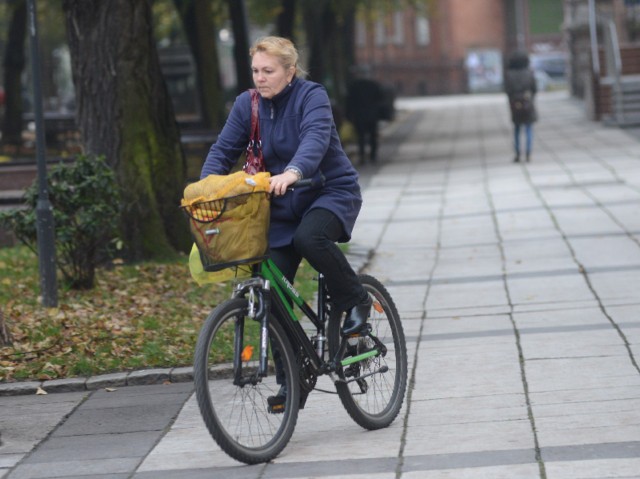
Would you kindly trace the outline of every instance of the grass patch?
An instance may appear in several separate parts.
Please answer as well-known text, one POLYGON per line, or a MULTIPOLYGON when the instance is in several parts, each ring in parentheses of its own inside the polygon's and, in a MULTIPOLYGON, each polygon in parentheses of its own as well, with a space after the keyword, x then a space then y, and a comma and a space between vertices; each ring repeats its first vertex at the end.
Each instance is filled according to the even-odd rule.
MULTIPOLYGON (((98 269, 96 273, 96 287, 90 291, 58 290, 58 308, 43 308, 39 302, 39 276, 37 258, 27 247, 20 247, 0 248, 0 306, 13 341, 13 345, 0 348, 0 381, 35 379, 43 380, 77 376, 85 376, 144 368, 185 366, 191 364, 198 332, 210 310, 231 294, 231 283, 198 287, 189 276, 186 255, 174 261, 119 265, 109 269, 98 269)), ((299 271, 295 286, 307 301, 312 301, 317 287, 316 272, 304 261, 299 271)))

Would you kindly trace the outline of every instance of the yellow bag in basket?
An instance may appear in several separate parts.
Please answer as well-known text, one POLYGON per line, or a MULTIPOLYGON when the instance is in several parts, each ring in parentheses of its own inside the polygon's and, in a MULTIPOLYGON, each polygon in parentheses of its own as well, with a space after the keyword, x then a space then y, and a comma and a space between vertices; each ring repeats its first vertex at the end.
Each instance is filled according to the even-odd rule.
POLYGON ((235 279, 244 279, 251 276, 251 270, 250 266, 244 266, 232 267, 213 272, 206 272, 203 267, 199 251, 196 244, 194 242, 189 257, 189 269, 192 279, 200 286, 207 284, 220 283, 235 279))
MULTIPOLYGON (((244 264, 252 264, 264 258, 268 250, 268 237, 270 201, 268 192, 269 184, 269 173, 259 173, 251 176, 242 171, 231 175, 212 175, 187 187, 182 205, 190 218, 189 222, 199 253, 203 270, 207 272, 217 271, 244 264)), ((219 279, 212 282, 225 281, 219 279)), ((237 277, 234 271, 232 276, 237 277)))
POLYGON ((261 191, 265 192, 269 192, 269 183, 270 173, 266 172, 258 173, 254 175, 250 175, 242 171, 227 175, 210 175, 203 179, 187 186, 184 191, 184 197, 182 201, 182 206, 192 205, 196 203, 224 198, 261 191))

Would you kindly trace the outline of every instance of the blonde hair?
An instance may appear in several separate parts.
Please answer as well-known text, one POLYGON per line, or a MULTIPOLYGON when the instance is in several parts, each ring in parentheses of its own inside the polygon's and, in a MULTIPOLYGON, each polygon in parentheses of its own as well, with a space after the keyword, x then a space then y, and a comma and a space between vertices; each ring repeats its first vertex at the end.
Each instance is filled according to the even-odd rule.
POLYGON ((278 58, 282 66, 287 70, 292 67, 295 69, 295 75, 301 77, 307 74, 298 63, 299 59, 299 54, 293 42, 286 38, 274 36, 267 36, 258 39, 250 49, 249 53, 252 58, 256 52, 262 52, 278 58))

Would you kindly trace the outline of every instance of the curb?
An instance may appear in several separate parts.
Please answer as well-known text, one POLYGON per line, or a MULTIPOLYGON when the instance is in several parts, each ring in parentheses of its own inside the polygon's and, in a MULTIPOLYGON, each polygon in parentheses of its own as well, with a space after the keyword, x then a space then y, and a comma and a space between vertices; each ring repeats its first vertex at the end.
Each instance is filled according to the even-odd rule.
POLYGON ((137 370, 128 372, 114 373, 84 378, 68 378, 40 381, 31 381, 0 384, 0 397, 39 394, 61 393, 91 391, 106 388, 114 388, 128 386, 162 384, 185 382, 193 380, 193 367, 177 367, 176 368, 137 370))
MULTIPOLYGON (((174 367, 170 368, 160 368, 136 370, 124 372, 111 373, 97 376, 65 378, 41 381, 31 381, 4 383, 0 383, 0 397, 27 395, 92 391, 100 389, 130 386, 165 384, 188 382, 193 381, 193 367, 174 367)), ((346 257, 356 272, 361 272, 366 266, 373 253, 370 249, 351 244, 346 257)))

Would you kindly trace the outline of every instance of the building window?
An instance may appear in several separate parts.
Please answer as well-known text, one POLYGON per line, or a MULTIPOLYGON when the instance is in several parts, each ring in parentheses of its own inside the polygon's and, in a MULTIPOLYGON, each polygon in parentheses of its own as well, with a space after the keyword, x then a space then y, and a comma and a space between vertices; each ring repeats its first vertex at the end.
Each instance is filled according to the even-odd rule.
POLYGON ((403 12, 399 11, 394 13, 393 24, 394 22, 394 33, 393 40, 394 44, 398 45, 402 45, 404 42, 404 29, 403 16, 403 12))
POLYGON ((377 46, 381 46, 385 44, 385 28, 384 21, 380 19, 378 19, 375 23, 375 43, 377 46))
POLYGON ((355 26, 355 33, 356 45, 363 48, 366 44, 366 25, 364 21, 358 19, 355 26))
POLYGON ((425 46, 429 44, 430 40, 430 35, 429 22, 427 18, 422 15, 418 15, 415 20, 416 42, 417 46, 425 46))

